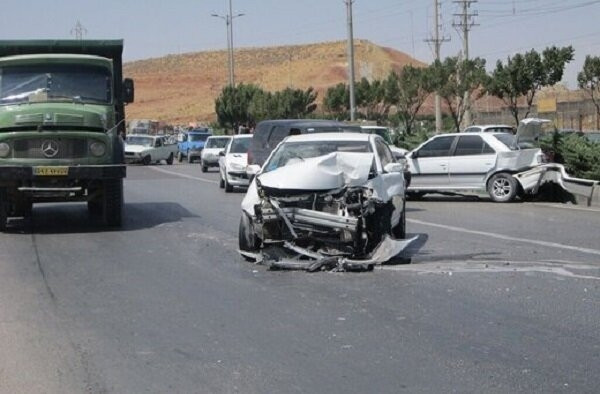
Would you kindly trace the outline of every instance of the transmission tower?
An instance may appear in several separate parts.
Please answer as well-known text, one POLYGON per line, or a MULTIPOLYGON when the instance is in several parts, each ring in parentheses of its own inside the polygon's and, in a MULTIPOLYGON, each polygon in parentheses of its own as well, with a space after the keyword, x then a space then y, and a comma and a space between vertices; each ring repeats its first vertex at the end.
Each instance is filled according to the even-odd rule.
MULTIPOLYGON (((442 43, 450 41, 450 38, 446 37, 440 37, 441 22, 440 21, 440 9, 441 5, 439 0, 434 0, 435 20, 435 25, 434 36, 430 38, 425 40, 425 41, 434 45, 435 56, 436 60, 440 61, 440 51, 442 43)), ((442 123, 441 100, 439 95, 436 91, 435 96, 435 112, 436 120, 435 124, 436 128, 436 133, 440 133, 442 130, 442 123)))
MULTIPOLYGON (((477 3, 479 0, 454 0, 453 2, 461 6, 461 12, 453 15, 459 19, 452 25, 459 31, 462 36, 463 42, 463 60, 469 60, 469 31, 475 26, 479 26, 474 21, 474 17, 478 16, 478 12, 470 10, 472 4, 477 3)), ((466 109, 463 120, 465 125, 470 125, 472 121, 470 107, 470 100, 469 93, 465 91, 464 101, 464 105, 466 109)))
POLYGON ((75 27, 71 29, 71 35, 74 35, 77 40, 82 40, 84 34, 87 34, 87 29, 83 26, 79 20, 77 20, 75 27))

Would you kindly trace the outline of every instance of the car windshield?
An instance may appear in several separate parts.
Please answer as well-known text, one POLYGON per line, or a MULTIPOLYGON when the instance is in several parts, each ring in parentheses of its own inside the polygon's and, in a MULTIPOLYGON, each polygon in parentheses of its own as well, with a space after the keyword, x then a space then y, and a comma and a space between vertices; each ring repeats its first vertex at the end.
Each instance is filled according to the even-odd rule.
POLYGON ((126 143, 130 145, 139 145, 147 147, 149 147, 153 146, 154 139, 149 137, 134 136, 130 136, 126 138, 126 143))
POLYGON ((232 140, 231 147, 229 153, 237 153, 235 154, 247 153, 251 143, 252 139, 251 137, 247 138, 235 138, 232 140))
POLYGON ((223 137, 219 138, 212 138, 208 139, 205 148, 225 148, 225 147, 231 138, 227 137, 223 137))
POLYGON ((10 104, 28 102, 68 101, 98 103, 106 104, 111 102, 111 78, 109 70, 99 66, 59 64, 46 64, 42 65, 8 66, 0 68, 0 104, 10 104))
POLYGON ((512 134, 508 133, 497 133, 499 134, 494 134, 494 137, 501 142, 511 150, 518 150, 519 148, 517 145, 516 140, 516 136, 512 134))
POLYGON ((189 134, 189 141, 193 142, 206 141, 210 135, 211 134, 189 134))
POLYGON ((305 142, 288 142, 281 145, 275 152, 265 167, 265 173, 292 163, 302 161, 306 159, 326 155, 333 152, 347 152, 364 153, 371 152, 369 141, 307 141, 305 142))

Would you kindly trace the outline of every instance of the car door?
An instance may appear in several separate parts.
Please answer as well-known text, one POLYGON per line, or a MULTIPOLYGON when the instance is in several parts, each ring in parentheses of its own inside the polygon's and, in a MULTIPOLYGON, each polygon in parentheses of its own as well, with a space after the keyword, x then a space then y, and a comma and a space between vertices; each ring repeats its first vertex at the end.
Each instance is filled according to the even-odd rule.
POLYGON ((427 189, 431 190, 449 188, 448 161, 450 152, 456 137, 452 136, 443 136, 435 137, 424 144, 418 149, 408 154, 408 161, 412 177, 411 182, 410 189, 427 189))
POLYGON ((464 135, 459 137, 448 162, 449 179, 452 186, 460 188, 480 188, 485 186, 485 180, 487 172, 494 167, 496 162, 496 151, 488 144, 484 140, 480 135, 464 135))
POLYGON ((378 171, 380 175, 383 188, 394 205, 394 212, 392 213, 391 222, 392 227, 396 226, 401 218, 404 202, 404 193, 405 191, 404 176, 403 172, 386 173, 384 169, 387 164, 395 162, 391 151, 388 146, 381 137, 375 137, 374 140, 375 149, 379 163, 378 171))

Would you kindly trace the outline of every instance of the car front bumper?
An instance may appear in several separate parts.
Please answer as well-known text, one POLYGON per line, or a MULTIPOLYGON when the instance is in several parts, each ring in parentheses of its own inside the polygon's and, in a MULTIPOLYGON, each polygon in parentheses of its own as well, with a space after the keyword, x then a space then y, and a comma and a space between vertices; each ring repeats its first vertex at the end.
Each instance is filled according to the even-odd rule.
POLYGON ((249 184, 249 180, 247 175, 245 171, 228 171, 227 174, 227 180, 230 185, 235 186, 248 186, 249 184))

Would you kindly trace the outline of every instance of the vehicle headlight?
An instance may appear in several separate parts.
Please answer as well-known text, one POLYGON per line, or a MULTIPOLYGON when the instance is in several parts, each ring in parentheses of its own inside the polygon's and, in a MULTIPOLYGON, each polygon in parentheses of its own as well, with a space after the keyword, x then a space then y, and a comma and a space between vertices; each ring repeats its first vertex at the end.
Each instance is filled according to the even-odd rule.
POLYGON ((101 142, 96 141, 91 143, 89 147, 90 151, 93 156, 99 157, 103 156, 106 152, 106 146, 105 144, 101 142))
POLYGON ((2 142, 1 144, 0 142, 0 157, 5 158, 10 154, 10 145, 6 143, 2 142))

